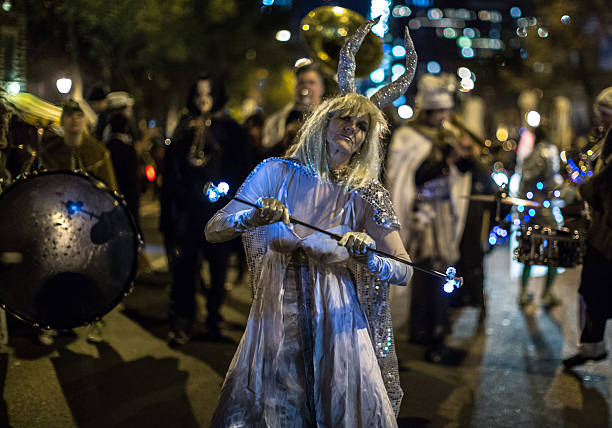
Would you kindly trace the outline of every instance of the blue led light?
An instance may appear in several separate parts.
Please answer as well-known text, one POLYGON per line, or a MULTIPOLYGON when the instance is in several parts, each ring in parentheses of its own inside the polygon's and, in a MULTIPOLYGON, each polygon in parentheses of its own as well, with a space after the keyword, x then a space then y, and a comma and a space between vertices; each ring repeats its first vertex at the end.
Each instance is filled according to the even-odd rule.
POLYGON ((523 219, 525 222, 529 222, 531 219, 532 218, 528 215, 525 215, 523 219))
POLYGON ((524 211, 525 207, 521 205, 520 204, 517 208, 518 211, 522 213, 524 211))
POLYGON ((537 182, 536 187, 538 190, 542 190, 544 188, 544 184, 541 182, 537 182))
POLYGON ((491 237, 490 235, 488 241, 491 245, 495 245, 497 242, 497 238, 495 236, 491 235, 491 237))
POLYGON ((544 200, 546 201, 543 201, 542 205, 546 208, 549 208, 551 204, 550 203, 548 200, 544 200))
POLYGON ((528 214, 530 215, 528 216, 534 217, 536 215, 536 211, 533 209, 529 209, 528 214))
POLYGON ((528 192, 527 191, 526 196, 528 199, 532 199, 534 195, 533 194, 532 192, 528 192))
POLYGON ((510 214, 508 214, 505 219, 508 221, 511 221, 512 219, 512 215, 510 214))

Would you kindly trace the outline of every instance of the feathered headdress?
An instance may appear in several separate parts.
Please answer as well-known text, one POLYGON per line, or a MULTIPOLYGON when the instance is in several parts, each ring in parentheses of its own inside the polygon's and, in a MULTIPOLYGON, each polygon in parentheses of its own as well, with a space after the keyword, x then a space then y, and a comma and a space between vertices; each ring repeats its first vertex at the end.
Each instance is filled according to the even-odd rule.
MULTIPOLYGON (((380 16, 360 26, 351 36, 347 37, 346 41, 340 52, 338 68, 338 84, 341 93, 356 92, 354 80, 355 72, 355 55, 359 49, 365 37, 374 25, 379 21, 380 16)), ((415 75, 417 62, 417 55, 407 27, 406 26, 405 31, 404 43, 406 50, 406 70, 398 79, 386 85, 371 96, 370 99, 379 109, 383 107, 404 94, 410 85, 415 75)))

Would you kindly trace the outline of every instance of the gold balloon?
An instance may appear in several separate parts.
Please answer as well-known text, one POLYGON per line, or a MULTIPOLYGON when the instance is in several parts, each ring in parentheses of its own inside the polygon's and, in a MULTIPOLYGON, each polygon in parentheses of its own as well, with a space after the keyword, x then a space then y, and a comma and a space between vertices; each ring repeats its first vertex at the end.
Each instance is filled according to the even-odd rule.
MULTIPOLYGON (((339 54, 347 35, 351 34, 362 24, 366 22, 365 18, 356 12, 348 9, 336 6, 323 6, 310 11, 303 19, 301 23, 301 35, 304 43, 320 66, 322 71, 331 76, 335 75, 337 71, 339 54)), ((364 40, 356 56, 356 77, 366 77, 379 66, 382 59, 383 52, 381 38, 370 32, 364 40)))

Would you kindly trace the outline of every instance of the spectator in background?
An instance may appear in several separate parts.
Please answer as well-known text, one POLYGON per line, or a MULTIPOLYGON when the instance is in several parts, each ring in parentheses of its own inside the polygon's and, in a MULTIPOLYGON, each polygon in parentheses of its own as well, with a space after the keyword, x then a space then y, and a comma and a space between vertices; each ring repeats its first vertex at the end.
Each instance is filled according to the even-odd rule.
POLYGON ((594 107, 596 118, 607 131, 594 147, 597 159, 593 176, 579 187, 580 193, 591 209, 591 220, 587 237, 587 250, 585 255, 579 292, 580 304, 579 320, 581 324, 580 351, 575 355, 563 361, 564 366, 569 369, 590 361, 598 361, 607 358, 604 336, 607 320, 612 318, 612 289, 608 269, 612 264, 612 96, 612 87, 608 87, 597 96, 594 107))
MULTIPOLYGON (((392 138, 388 153, 387 183, 400 223, 405 227, 400 232, 404 240, 404 244, 416 263, 441 271, 459 260, 459 246, 467 211, 468 198, 457 198, 458 195, 469 195, 471 179, 470 175, 465 173, 473 167, 473 158, 469 150, 463 147, 461 136, 445 127, 445 123, 449 121, 454 105, 452 79, 445 76, 424 75, 419 82, 416 103, 419 111, 410 125, 397 128, 392 138)), ((410 315, 410 341, 427 346, 426 359, 434 363, 451 363, 457 356, 452 349, 446 347, 445 340, 450 331, 449 308, 449 296, 442 291, 442 281, 420 271, 414 271, 410 315)))
MULTIPOLYGON (((528 224, 546 227, 556 230, 563 226, 563 221, 553 214, 553 205, 544 206, 543 201, 550 201, 554 200, 553 190, 563 182, 559 172, 560 165, 559 152, 556 146, 548 140, 548 131, 544 124, 535 129, 535 145, 532 151, 523 161, 521 171, 521 180, 519 188, 519 198, 528 199, 538 202, 538 206, 529 209, 520 214, 521 223, 526 227, 528 224), (529 214, 534 212, 535 216, 529 214)), ((552 287, 556 276, 557 268, 548 266, 547 271, 545 285, 542 291, 541 302, 542 306, 549 309, 561 303, 559 298, 553 294, 552 287)), ((533 301, 533 295, 528 290, 531 268, 531 263, 526 262, 523 268, 520 285, 519 306, 523 307, 533 301)))
POLYGON ((201 283, 200 272, 203 257, 210 265, 211 283, 205 290, 208 315, 206 320, 207 338, 214 340, 222 338, 220 327, 221 316, 219 311, 225 294, 226 270, 231 244, 212 245, 203 238, 202 227, 221 206, 222 202, 214 204, 207 201, 203 194, 203 188, 207 182, 227 181, 234 192, 249 172, 249 163, 246 155, 248 143, 246 133, 223 109, 227 99, 224 83, 209 75, 203 75, 192 84, 187 100, 187 113, 181 118, 165 154, 161 200, 160 228, 163 233, 172 277, 169 314, 170 322, 168 341, 173 347, 187 343, 194 332, 196 284, 201 283))
POLYGON ((311 63, 295 69, 296 86, 295 84, 295 100, 284 107, 284 108, 268 117, 264 123, 262 145, 266 150, 270 150, 282 141, 286 134, 286 127, 287 119, 292 116, 302 116, 320 104, 325 91, 325 86, 323 76, 317 66, 311 63))
POLYGON ((114 114, 109 121, 109 134, 106 146, 110 151, 119 188, 129 208, 137 223, 140 224, 139 211, 139 207, 140 189, 138 177, 138 156, 134 147, 134 142, 129 131, 129 126, 127 117, 122 114, 114 114))

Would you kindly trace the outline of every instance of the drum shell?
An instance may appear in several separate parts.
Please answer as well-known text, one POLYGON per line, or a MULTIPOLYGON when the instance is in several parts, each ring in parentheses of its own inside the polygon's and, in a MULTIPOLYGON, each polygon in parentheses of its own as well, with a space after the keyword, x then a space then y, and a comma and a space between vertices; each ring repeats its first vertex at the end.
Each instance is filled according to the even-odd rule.
POLYGON ((0 304, 15 316, 36 326, 60 329, 77 327, 98 319, 115 307, 131 287, 137 271, 139 253, 142 243, 140 232, 123 199, 98 180, 78 172, 55 171, 36 173, 15 182, 0 194, 0 304), (82 203, 83 212, 69 213, 68 202, 82 203))
POLYGON ((532 265, 541 265, 551 267, 574 267, 583 263, 583 259, 585 252, 585 238, 583 233, 578 230, 572 230, 565 228, 558 229, 537 225, 531 226, 523 226, 518 237, 518 246, 514 251, 514 258, 519 262, 532 265))

